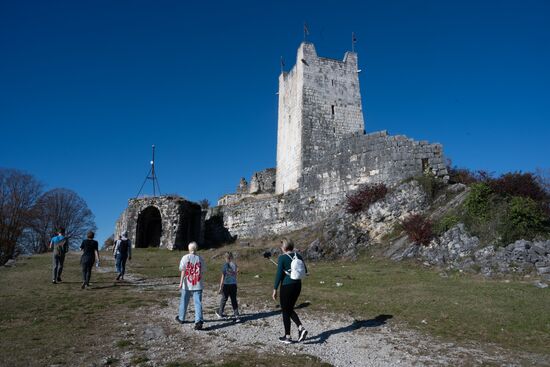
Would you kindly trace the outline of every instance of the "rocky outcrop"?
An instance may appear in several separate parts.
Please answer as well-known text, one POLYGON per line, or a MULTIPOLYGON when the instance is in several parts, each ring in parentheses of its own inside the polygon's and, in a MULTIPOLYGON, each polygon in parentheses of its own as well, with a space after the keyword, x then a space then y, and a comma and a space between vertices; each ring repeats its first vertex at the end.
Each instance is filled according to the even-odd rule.
POLYGON ((372 204, 367 211, 359 215, 357 219, 357 226, 364 231, 368 233, 370 238, 374 240, 378 240, 389 231, 391 231, 394 225, 408 216, 412 214, 422 212, 428 208, 429 203, 425 192, 416 181, 411 181, 400 185, 386 195, 386 197, 372 204))
POLYGON ((394 260, 400 260, 413 257, 429 264, 441 267, 445 269, 472 272, 479 272, 485 276, 492 276, 500 274, 524 274, 533 273, 550 282, 550 240, 538 241, 519 240, 506 246, 483 245, 477 237, 469 235, 463 224, 459 223, 439 237, 435 239, 427 246, 421 246, 409 243, 404 236, 401 240, 401 246, 398 251, 394 251, 390 257, 394 260))
POLYGON ((328 256, 348 258, 355 258, 361 250, 366 248, 372 243, 379 241, 381 237, 391 230, 395 224, 411 214, 424 211, 428 206, 427 196, 420 186, 415 180, 400 185, 388 193, 386 197, 372 204, 365 212, 358 214, 351 214, 339 209, 334 212, 318 226, 309 229, 318 234, 306 249, 305 254, 309 259, 320 259, 328 256))

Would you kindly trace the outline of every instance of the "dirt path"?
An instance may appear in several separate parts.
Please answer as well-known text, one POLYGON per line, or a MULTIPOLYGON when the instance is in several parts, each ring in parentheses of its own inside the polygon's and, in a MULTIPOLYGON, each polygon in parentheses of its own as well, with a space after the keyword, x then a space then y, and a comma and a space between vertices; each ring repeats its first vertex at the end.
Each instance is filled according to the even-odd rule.
MULTIPOLYGON (((236 323, 232 320, 218 320, 214 313, 219 301, 219 296, 211 288, 204 291, 203 304, 205 324, 202 331, 193 331, 193 305, 188 311, 187 322, 182 326, 174 320, 179 304, 177 293, 162 306, 150 307, 144 315, 144 310, 134 311, 132 319, 121 332, 120 339, 131 339, 143 352, 127 351, 115 357, 125 366, 139 358, 147 360, 145 365, 164 366, 170 361, 209 362, 220 362, 229 356, 240 355, 253 356, 249 365, 254 365, 254 356, 266 354, 284 356, 282 360, 298 355, 314 356, 323 362, 336 366, 433 366, 464 365, 531 365, 550 366, 550 362, 543 357, 534 355, 515 355, 496 346, 463 346, 441 342, 431 337, 408 330, 403 330, 392 324, 392 320, 382 315, 369 320, 355 320, 344 315, 326 314, 320 315, 309 311, 306 304, 297 311, 309 333, 305 342, 288 345, 281 344, 277 339, 283 333, 280 311, 271 304, 257 305, 241 304, 241 322, 236 323)), ((148 280, 129 274, 126 281, 134 284, 137 291, 160 290, 175 290, 178 286, 171 280, 158 279, 148 280)), ((103 267, 102 271, 114 271, 108 267, 103 267)), ((312 365, 319 364, 312 359, 312 365)))

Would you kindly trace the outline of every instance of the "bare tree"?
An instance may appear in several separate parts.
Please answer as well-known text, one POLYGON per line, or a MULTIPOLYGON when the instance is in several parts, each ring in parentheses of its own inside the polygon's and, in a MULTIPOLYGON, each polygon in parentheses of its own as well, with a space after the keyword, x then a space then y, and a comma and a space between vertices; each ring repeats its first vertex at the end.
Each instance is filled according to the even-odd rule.
POLYGON ((108 250, 108 249, 112 249, 114 245, 115 241, 114 240, 114 234, 112 234, 104 241, 103 248, 103 249, 108 250))
POLYGON ((42 184, 32 176, 18 170, 10 169, 0 169, 0 266, 8 260, 14 255, 17 243, 32 220, 34 213, 34 205, 42 191, 42 184))
POLYGON ((43 194, 37 201, 34 209, 35 215, 32 225, 32 229, 36 234, 35 238, 39 241, 34 244, 33 248, 35 252, 45 252, 52 234, 59 228, 65 228, 66 235, 71 241, 68 241, 72 247, 78 246, 78 241, 83 239, 89 230, 96 230, 96 225, 94 220, 94 216, 84 199, 73 191, 68 189, 58 188, 49 191, 43 194))
POLYGON ((539 183, 548 194, 550 195, 550 168, 542 169, 544 168, 537 168, 535 174, 536 178, 539 183))
POLYGON ((200 205, 202 209, 208 209, 210 207, 210 203, 208 199, 203 199, 199 201, 199 205, 200 205))

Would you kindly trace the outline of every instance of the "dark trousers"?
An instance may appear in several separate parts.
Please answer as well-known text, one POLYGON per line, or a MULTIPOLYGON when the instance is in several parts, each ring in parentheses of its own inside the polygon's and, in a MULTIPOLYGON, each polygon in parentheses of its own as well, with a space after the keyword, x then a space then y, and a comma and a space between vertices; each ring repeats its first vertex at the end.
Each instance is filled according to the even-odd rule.
POLYGON ((83 258, 82 260, 81 258, 81 263, 83 282, 84 284, 89 285, 92 270, 94 263, 93 258, 92 261, 83 258))
POLYGON ((120 253, 116 255, 116 268, 119 275, 124 276, 125 272, 125 268, 127 259, 128 258, 128 254, 120 254, 120 253))
POLYGON ((237 290, 237 284, 224 284, 222 288, 222 297, 220 301, 219 312, 220 315, 223 315, 225 305, 229 297, 231 299, 231 303, 235 316, 238 316, 237 290))
POLYGON ((61 275, 63 268, 63 266, 65 255, 56 255, 54 254, 52 258, 52 267, 53 265, 52 278, 55 282, 56 281, 61 279, 61 275))
POLYGON ((302 324, 300 320, 294 309, 296 303, 301 291, 301 282, 298 282, 286 285, 280 286, 280 303, 282 311, 283 322, 285 331, 285 335, 290 335, 291 325, 291 318, 298 327, 302 324))

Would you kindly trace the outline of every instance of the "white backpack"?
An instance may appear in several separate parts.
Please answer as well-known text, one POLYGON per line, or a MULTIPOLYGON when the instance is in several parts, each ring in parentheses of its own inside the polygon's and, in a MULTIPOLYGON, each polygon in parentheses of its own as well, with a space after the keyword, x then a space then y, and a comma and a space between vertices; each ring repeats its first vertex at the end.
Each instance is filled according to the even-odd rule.
POLYGON ((290 278, 294 280, 298 280, 303 279, 306 275, 305 265, 303 261, 299 259, 296 253, 294 253, 294 257, 293 258, 290 254, 286 254, 292 259, 291 264, 290 273, 289 275, 287 271, 286 273, 290 276, 290 278))

